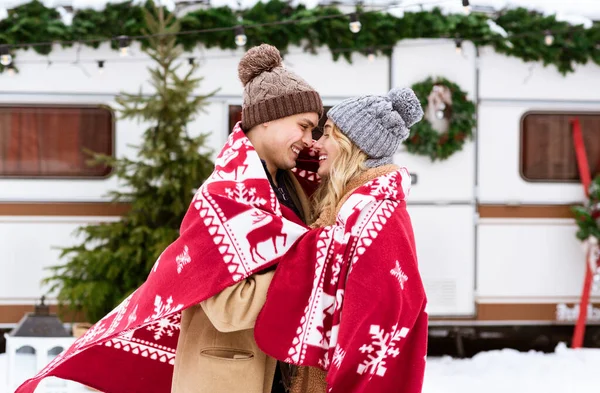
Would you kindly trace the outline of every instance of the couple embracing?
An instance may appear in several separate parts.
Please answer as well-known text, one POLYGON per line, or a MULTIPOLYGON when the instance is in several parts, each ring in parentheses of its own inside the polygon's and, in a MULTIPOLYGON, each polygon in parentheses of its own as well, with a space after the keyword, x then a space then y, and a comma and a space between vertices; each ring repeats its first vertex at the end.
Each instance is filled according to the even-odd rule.
POLYGON ((307 82, 284 67, 278 49, 266 44, 248 50, 237 67, 244 89, 242 116, 216 160, 214 172, 198 190, 181 225, 180 236, 161 255, 144 284, 34 378, 25 382, 16 392, 31 392, 43 377, 52 375, 78 381, 108 393, 152 392, 193 393, 330 393, 389 392, 418 393, 422 390, 427 344, 426 296, 418 269, 414 236, 405 200, 411 183, 407 170, 394 165, 392 158, 400 143, 409 136, 409 128, 423 117, 422 108, 412 89, 396 87, 383 96, 371 95, 346 99, 330 109, 319 140, 312 139, 324 110, 320 96, 307 82))

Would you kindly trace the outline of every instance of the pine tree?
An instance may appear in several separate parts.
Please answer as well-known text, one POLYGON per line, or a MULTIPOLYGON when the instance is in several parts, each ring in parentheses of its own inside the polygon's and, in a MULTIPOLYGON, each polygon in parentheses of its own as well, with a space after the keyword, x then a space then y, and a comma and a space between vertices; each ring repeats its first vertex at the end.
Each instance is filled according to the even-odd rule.
POLYGON ((152 125, 145 131, 136 159, 116 158, 94 154, 93 161, 112 166, 121 186, 121 191, 113 191, 109 193, 114 202, 128 202, 132 208, 118 221, 80 227, 77 232, 84 239, 81 244, 62 249, 61 258, 68 260, 63 264, 50 267, 52 274, 43 282, 50 285, 50 291, 57 290, 59 303, 72 309, 82 311, 89 322, 96 322, 144 282, 153 265, 162 251, 178 237, 179 226, 196 189, 210 174, 213 168, 209 151, 205 146, 206 135, 191 137, 188 133, 187 125, 206 103, 206 99, 216 92, 201 96, 192 96, 202 79, 193 77, 198 65, 192 65, 187 72, 180 71, 182 50, 176 43, 176 33, 180 27, 171 14, 167 16, 162 8, 144 11, 148 30, 145 34, 151 35, 143 50, 154 60, 155 67, 149 69, 154 93, 149 96, 122 93, 116 99, 122 119, 136 119, 152 125))

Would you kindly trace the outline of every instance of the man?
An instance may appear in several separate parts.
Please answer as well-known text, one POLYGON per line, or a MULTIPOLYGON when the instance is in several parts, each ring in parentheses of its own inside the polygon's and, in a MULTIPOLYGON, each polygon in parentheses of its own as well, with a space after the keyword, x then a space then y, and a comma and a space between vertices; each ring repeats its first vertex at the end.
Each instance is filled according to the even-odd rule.
MULTIPOLYGON (((229 287, 212 297, 183 311, 172 385, 172 393, 218 393, 233 392, 256 393, 281 393, 286 391, 290 381, 290 366, 267 356, 258 348, 254 340, 253 329, 256 318, 265 301, 267 290, 274 273, 270 268, 229 287)), ((319 94, 302 79, 284 68, 279 52, 275 47, 264 44, 249 50, 241 60, 238 67, 239 76, 244 86, 244 96, 241 127, 260 158, 268 178, 279 202, 284 217, 294 222, 306 222, 309 216, 309 203, 300 185, 290 170, 295 167, 300 152, 312 144, 312 131, 317 125, 324 108, 319 94)))

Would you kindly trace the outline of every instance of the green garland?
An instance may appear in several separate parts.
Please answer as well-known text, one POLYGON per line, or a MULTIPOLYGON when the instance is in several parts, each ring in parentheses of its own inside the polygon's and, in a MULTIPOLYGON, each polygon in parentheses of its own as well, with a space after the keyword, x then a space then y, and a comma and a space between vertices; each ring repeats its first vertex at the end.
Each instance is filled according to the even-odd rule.
POLYGON ((600 175, 597 175, 590 185, 589 190, 589 199, 585 206, 574 206, 572 208, 578 228, 576 235, 579 240, 584 241, 591 237, 594 237, 600 241, 600 175))
MULTIPOLYGON (((518 35, 511 39, 512 48, 498 35, 489 29, 487 16, 475 13, 468 15, 443 15, 440 9, 405 14, 401 19, 381 11, 360 14, 362 29, 357 35, 348 30, 348 17, 342 17, 314 21, 306 18, 341 15, 341 11, 331 6, 308 9, 303 5, 293 6, 281 0, 270 0, 239 12, 226 7, 197 10, 179 17, 183 31, 238 25, 238 15, 246 26, 283 20, 303 20, 296 24, 247 28, 248 47, 264 42, 276 45, 284 54, 289 45, 302 45, 304 49, 313 53, 320 47, 328 47, 336 60, 341 56, 350 61, 352 53, 365 53, 370 48, 375 48, 378 54, 390 55, 391 49, 402 39, 427 38, 459 38, 472 41, 478 46, 490 45, 498 52, 527 61, 542 61, 545 65, 554 64, 562 74, 574 71, 574 64, 592 60, 600 65, 600 23, 596 23, 589 29, 557 21, 554 16, 547 16, 521 8, 505 11, 493 19, 511 35, 518 35), (554 45, 544 45, 544 33, 547 29, 554 32, 554 45)), ((41 2, 36 0, 9 10, 9 17, 0 21, 0 44, 19 45, 37 42, 109 39, 122 35, 135 36, 144 35, 146 30, 142 8, 151 8, 150 3, 135 6, 131 1, 117 4, 108 3, 102 11, 86 9, 75 11, 71 26, 65 26, 56 10, 45 7, 41 2)), ((229 49, 235 49, 233 30, 210 33, 182 35, 177 40, 189 51, 199 45, 229 49)), ((50 54, 51 46, 36 46, 32 49, 42 54, 50 54)), ((91 43, 87 45, 97 47, 100 43, 91 43)))
POLYGON ((411 87, 419 99, 424 111, 427 112, 427 99, 435 85, 443 85, 449 88, 452 94, 452 113, 448 131, 441 134, 432 128, 431 123, 425 119, 411 127, 411 132, 404 144, 410 153, 429 156, 432 161, 446 159, 457 151, 461 150, 466 140, 472 138, 472 130, 476 127, 475 112, 475 104, 467 99, 466 93, 462 91, 458 85, 443 78, 430 78, 416 84, 411 87))

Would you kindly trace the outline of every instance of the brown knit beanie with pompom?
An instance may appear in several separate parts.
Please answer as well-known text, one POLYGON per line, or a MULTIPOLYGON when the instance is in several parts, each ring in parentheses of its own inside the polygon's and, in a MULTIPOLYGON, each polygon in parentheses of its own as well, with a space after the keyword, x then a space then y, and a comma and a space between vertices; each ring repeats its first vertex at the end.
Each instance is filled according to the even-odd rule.
POLYGON ((301 113, 314 112, 321 116, 323 112, 323 105, 319 94, 301 78, 283 67, 282 60, 278 49, 271 45, 263 44, 247 51, 238 65, 238 75, 244 87, 242 114, 242 129, 247 131, 258 124, 301 113))

